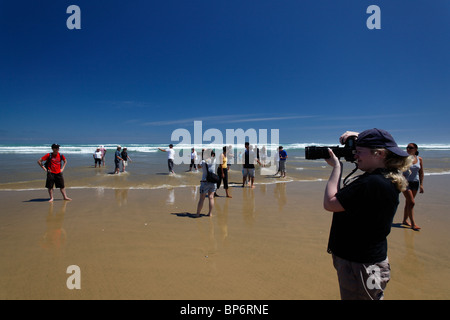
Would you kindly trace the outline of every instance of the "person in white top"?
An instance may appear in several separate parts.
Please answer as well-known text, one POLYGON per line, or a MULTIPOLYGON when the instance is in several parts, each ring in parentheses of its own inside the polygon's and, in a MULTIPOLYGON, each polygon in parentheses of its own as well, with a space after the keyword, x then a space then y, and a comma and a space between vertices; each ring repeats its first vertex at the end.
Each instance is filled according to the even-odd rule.
POLYGON ((169 149, 165 149, 157 148, 161 151, 169 153, 168 154, 168 165, 169 173, 175 174, 174 170, 173 169, 174 163, 175 151, 173 148, 173 144, 170 144, 169 147, 169 149))
POLYGON ((95 161, 95 169, 97 166, 98 163, 99 167, 101 167, 101 164, 103 156, 102 151, 101 153, 100 148, 97 148, 95 154, 94 152, 93 157, 95 161))
POLYGON ((191 150, 191 161, 190 166, 188 171, 192 171, 192 167, 194 167, 194 170, 197 171, 197 167, 196 163, 197 161, 197 153, 193 147, 191 150))

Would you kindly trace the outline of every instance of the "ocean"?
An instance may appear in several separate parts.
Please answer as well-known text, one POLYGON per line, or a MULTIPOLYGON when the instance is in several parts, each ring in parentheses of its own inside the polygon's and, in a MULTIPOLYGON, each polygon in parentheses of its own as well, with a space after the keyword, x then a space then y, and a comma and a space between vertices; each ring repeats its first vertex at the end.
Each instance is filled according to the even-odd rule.
MULTIPOLYGON (((189 172, 189 162, 175 165, 175 175, 169 175, 167 164, 167 154, 158 150, 158 148, 168 149, 168 144, 125 144, 121 147, 127 147, 129 156, 132 160, 124 173, 114 175, 114 153, 116 149, 116 144, 105 144, 106 152, 106 167, 94 168, 93 154, 98 146, 93 144, 71 144, 61 146, 60 151, 67 159, 67 164, 64 175, 67 188, 118 189, 146 189, 190 187, 199 185, 201 177, 201 172, 189 172)), ((0 190, 35 190, 44 189, 46 174, 37 164, 37 160, 52 150, 49 145, 36 144, 10 145, 0 145, 0 155, 2 159, 2 165, 0 171, 0 190)), ((267 167, 257 166, 255 184, 271 184, 295 181, 319 181, 328 179, 331 170, 324 160, 305 160, 305 147, 311 145, 324 146, 324 144, 304 143, 293 143, 282 145, 288 154, 286 178, 274 177, 274 166, 270 167, 275 152, 268 152, 268 156, 266 161, 267 167)), ((425 175, 450 175, 450 144, 428 144, 419 146, 420 155, 423 159, 425 175)), ((236 163, 244 147, 236 144, 233 149, 235 163, 230 166, 229 181, 231 187, 242 186, 242 165, 236 163)), ((179 145, 175 144, 174 149, 180 156, 185 152, 190 153, 191 145, 179 145)), ((200 145, 193 146, 200 155, 202 148, 216 148, 216 155, 220 154, 223 146, 200 145)), ((344 176, 353 170, 355 164, 344 161, 344 176)), ((325 145, 337 146, 337 143, 325 145)))

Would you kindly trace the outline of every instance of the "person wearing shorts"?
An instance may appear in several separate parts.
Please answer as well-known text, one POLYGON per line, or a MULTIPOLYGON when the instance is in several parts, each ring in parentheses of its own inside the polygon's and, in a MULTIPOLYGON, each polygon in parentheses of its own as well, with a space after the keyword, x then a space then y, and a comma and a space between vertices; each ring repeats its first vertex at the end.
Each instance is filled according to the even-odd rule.
POLYGON ((408 182, 407 190, 403 192, 405 199, 404 215, 402 224, 411 227, 414 231, 418 231, 422 228, 416 224, 414 216, 415 198, 418 192, 424 193, 423 181, 424 179, 423 161, 422 157, 419 157, 418 146, 414 143, 408 143, 406 150, 412 159, 412 164, 409 169, 403 173, 408 182))
POLYGON ((399 148, 393 137, 385 130, 373 128, 360 133, 347 131, 340 138, 342 145, 350 137, 356 136, 355 159, 359 170, 365 172, 340 188, 342 164, 330 148, 328 149, 330 157, 325 161, 333 168, 325 190, 323 202, 324 209, 333 213, 328 245, 328 253, 332 254, 333 264, 337 273, 341 299, 346 300, 383 300, 386 286, 390 278, 390 267, 387 254, 388 250, 387 237, 391 230, 391 225, 399 203, 399 194, 406 189, 407 182, 402 173, 412 163, 407 153, 399 148))
POLYGON ((254 161, 255 163, 255 159, 260 166, 262 164, 261 163, 257 157, 256 153, 252 150, 250 150, 250 146, 249 142, 245 142, 245 147, 244 158, 243 169, 242 174, 243 172, 243 182, 242 187, 244 187, 247 180, 248 178, 250 181, 250 187, 254 189, 255 168, 254 161))
POLYGON ((73 199, 68 197, 65 190, 65 186, 63 174, 64 169, 67 163, 67 160, 64 155, 60 154, 59 151, 60 146, 58 144, 54 144, 50 147, 52 148, 52 152, 45 155, 37 161, 39 166, 47 173, 46 183, 45 186, 48 190, 49 195, 50 197, 49 202, 52 202, 54 199, 53 194, 53 190, 54 186, 59 189, 64 199, 69 201, 73 199))
POLYGON ((101 166, 103 156, 102 151, 101 153, 100 148, 97 148, 95 154, 94 152, 93 156, 95 163, 95 168, 97 167, 97 163, 100 168, 101 166))
POLYGON ((214 151, 210 150, 205 150, 204 154, 205 158, 202 161, 198 166, 202 171, 202 178, 200 188, 200 196, 197 207, 197 212, 195 217, 200 217, 201 210, 202 210, 205 199, 207 195, 209 199, 209 210, 207 216, 211 216, 212 210, 214 206, 214 194, 217 189, 216 183, 207 181, 207 175, 208 171, 214 173, 216 164, 214 151))

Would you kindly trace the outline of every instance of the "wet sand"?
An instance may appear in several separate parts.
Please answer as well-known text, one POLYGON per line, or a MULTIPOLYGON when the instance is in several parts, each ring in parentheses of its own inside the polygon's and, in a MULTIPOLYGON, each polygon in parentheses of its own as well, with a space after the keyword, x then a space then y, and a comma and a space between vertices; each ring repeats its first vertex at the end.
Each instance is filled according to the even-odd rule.
MULTIPOLYGON (((0 299, 215 299, 235 300, 248 299, 282 299, 286 300, 309 299, 340 299, 337 279, 330 256, 326 251, 331 215, 321 208, 325 181, 297 182, 257 185, 255 189, 231 187, 232 199, 217 197, 213 217, 192 218, 197 206, 198 189, 190 187, 151 190, 67 189, 71 202, 63 201, 60 192, 56 190, 54 204, 47 203, 47 190, 0 191, 2 208, 0 216, 0 299), (68 290, 66 283, 70 275, 66 271, 70 265, 79 265, 81 289, 68 290)), ((448 190, 450 175, 426 177, 425 194, 417 196, 416 221, 423 228, 419 233, 401 226, 404 202, 403 195, 388 242, 392 272, 385 296, 385 300, 402 299, 450 299, 450 237, 447 229, 450 224, 448 190)), ((219 194, 225 195, 224 189, 219 189, 219 194)), ((207 201, 202 212, 207 213, 207 201)))

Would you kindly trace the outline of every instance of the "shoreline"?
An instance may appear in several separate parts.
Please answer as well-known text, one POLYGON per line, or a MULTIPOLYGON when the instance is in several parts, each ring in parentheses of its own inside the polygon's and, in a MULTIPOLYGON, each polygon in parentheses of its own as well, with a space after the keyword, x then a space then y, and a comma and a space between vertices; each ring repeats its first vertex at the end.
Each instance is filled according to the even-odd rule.
MULTIPOLYGON (((336 300, 340 298, 336 275, 330 256, 326 251, 331 215, 322 209, 322 199, 326 181, 295 182, 258 185, 254 188, 230 187, 232 199, 225 198, 223 188, 219 188, 212 217, 192 218, 190 214, 195 212, 199 193, 195 187, 156 189, 107 189, 101 190, 67 188, 68 195, 74 201, 63 201, 59 190, 55 190, 55 202, 47 203, 47 189, 28 191, 0 191, 0 198, 4 208, 0 217, 0 244, 2 248, 0 264, 0 299, 129 299, 172 300, 176 299, 211 300, 336 300), (65 284, 69 276, 65 270, 71 265, 79 265, 81 272, 81 290, 69 290, 65 284)), ((449 176, 431 176, 426 179, 425 193, 417 196, 416 219, 422 230, 418 232, 400 226, 404 202, 402 194, 388 242, 388 254, 392 269, 391 280, 387 287, 385 299, 448 299, 450 295, 450 258, 447 248, 450 243, 446 228, 450 221, 446 187, 449 181, 449 176)), ((201 213, 207 213, 207 201, 201 213)))

